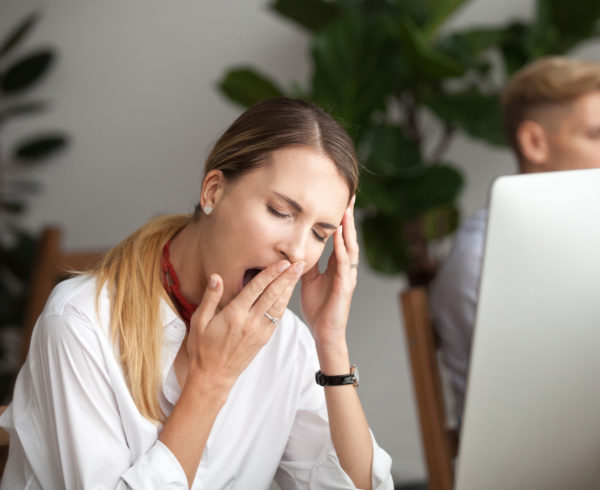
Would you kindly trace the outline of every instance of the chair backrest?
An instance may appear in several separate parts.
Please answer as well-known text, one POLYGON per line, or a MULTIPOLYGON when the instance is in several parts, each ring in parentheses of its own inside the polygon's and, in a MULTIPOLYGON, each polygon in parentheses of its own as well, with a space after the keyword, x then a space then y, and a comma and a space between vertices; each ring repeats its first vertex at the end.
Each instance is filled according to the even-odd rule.
POLYGON ((437 355, 436 339, 430 318, 427 290, 421 286, 405 290, 400 296, 408 348, 410 355, 413 380, 420 422, 423 446, 427 467, 430 490, 452 490, 454 477, 454 459, 457 453, 458 439, 456 431, 447 429, 445 406, 437 355))
POLYGON ((62 230, 57 227, 45 227, 42 232, 38 243, 36 255, 32 269, 29 297, 26 307, 24 318, 21 366, 25 360, 28 352, 32 332, 35 324, 54 286, 61 280, 69 276, 70 271, 79 271, 91 268, 102 258, 104 251, 96 250, 66 252, 62 250, 62 230))

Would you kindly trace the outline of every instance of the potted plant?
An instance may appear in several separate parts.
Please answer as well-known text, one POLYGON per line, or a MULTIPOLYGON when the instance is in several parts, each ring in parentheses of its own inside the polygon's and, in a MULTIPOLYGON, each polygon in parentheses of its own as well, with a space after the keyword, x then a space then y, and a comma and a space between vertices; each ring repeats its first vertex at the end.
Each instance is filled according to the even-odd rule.
MULTIPOLYGON (((20 339, 19 329, 22 325, 31 267, 35 251, 35 238, 21 226, 20 219, 25 211, 27 198, 39 190, 38 182, 29 178, 18 178, 14 175, 27 175, 67 145, 69 139, 62 131, 46 130, 28 136, 7 148, 0 147, 0 332, 4 342, 0 343, 0 396, 3 400, 11 390, 15 366, 10 360, 9 352, 20 352, 18 346, 6 347, 8 333, 13 332, 12 338, 20 339)), ((38 47, 21 54, 20 49, 24 41, 31 33, 40 18, 39 13, 32 13, 22 20, 0 43, 0 134, 8 124, 17 119, 37 114, 48 109, 48 102, 32 99, 27 95, 49 73, 56 60, 56 52, 50 47, 38 47)))
POLYGON ((286 95, 313 100, 337 117, 353 138, 362 161, 361 185, 357 198, 365 252, 370 264, 375 270, 389 274, 407 273, 410 285, 427 284, 438 266, 429 255, 429 244, 453 231, 460 220, 457 202, 465 179, 455 164, 447 160, 446 151, 457 130, 496 146, 504 145, 499 99, 499 93, 506 77, 525 64, 543 55, 564 53, 583 40, 599 34, 597 23, 600 13, 600 3, 595 0, 568 2, 561 0, 538 0, 532 21, 514 21, 497 26, 449 31, 443 29, 444 24, 467 0, 276 0, 269 5, 273 11, 295 22, 311 34, 312 75, 305 89, 300 83, 285 89, 254 67, 237 66, 227 72, 219 84, 220 90, 231 100, 245 107, 269 97, 286 95), (436 130, 426 129, 424 120, 435 121, 436 130))

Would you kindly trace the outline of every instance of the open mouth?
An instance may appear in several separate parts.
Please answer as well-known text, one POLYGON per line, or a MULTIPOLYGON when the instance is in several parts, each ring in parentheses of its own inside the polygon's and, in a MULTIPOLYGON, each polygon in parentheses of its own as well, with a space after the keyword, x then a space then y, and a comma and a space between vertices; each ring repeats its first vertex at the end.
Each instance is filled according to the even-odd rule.
POLYGON ((264 269, 262 268, 250 268, 245 271, 243 278, 243 287, 244 287, 258 274, 264 269))

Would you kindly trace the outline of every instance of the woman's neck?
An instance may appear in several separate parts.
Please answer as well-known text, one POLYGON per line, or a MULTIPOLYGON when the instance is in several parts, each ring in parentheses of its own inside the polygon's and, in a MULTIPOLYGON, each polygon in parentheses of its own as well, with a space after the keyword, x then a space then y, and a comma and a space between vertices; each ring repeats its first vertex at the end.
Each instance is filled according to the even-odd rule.
POLYGON ((179 280, 181 292, 186 299, 190 302, 196 304, 200 303, 206 287, 206 280, 204 276, 201 256, 200 243, 200 228, 198 222, 192 222, 184 227, 171 241, 170 250, 170 261, 179 280))

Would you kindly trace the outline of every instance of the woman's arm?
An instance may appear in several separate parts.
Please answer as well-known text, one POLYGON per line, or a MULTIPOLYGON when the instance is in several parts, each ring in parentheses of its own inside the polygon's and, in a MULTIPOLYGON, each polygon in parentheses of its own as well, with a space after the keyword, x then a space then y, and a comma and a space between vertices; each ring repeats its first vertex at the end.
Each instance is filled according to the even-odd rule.
MULTIPOLYGON (((353 216, 354 198, 343 216, 341 225, 334 235, 334 249, 325 272, 321 274, 316 266, 305 275, 302 282, 302 306, 305 317, 310 325, 314 336, 321 371, 328 376, 346 374, 350 373, 350 363, 346 339, 346 328, 352 296, 356 283, 359 252, 353 216)), ((368 489, 372 487, 373 446, 367 422, 354 385, 324 386, 331 437, 341 466, 357 487, 368 489)))
MULTIPOLYGON (((372 464, 373 450, 371 437, 367 421, 360 402, 356 388, 352 384, 339 386, 324 386, 332 441, 342 467, 352 480, 357 488, 366 489, 372 489, 372 464)), ((327 375, 341 375, 350 373, 350 363, 347 349, 341 348, 336 353, 332 348, 317 346, 317 350, 321 371, 327 375)))

